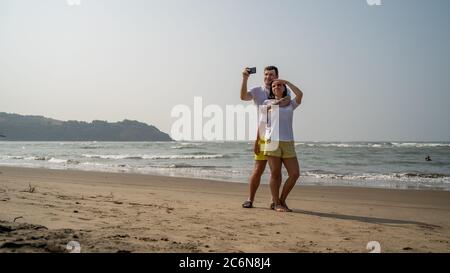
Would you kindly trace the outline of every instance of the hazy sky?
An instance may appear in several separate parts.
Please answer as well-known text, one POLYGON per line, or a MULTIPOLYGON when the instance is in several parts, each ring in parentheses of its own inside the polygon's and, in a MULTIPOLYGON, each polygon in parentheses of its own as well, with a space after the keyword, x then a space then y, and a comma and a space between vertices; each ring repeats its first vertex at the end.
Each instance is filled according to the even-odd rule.
POLYGON ((128 118, 150 123, 168 133, 175 119, 170 116, 171 109, 178 104, 193 105, 194 96, 203 97, 203 104, 233 105, 240 104, 239 93, 242 67, 257 66, 259 71, 250 81, 251 86, 261 85, 264 65, 278 65, 282 77, 300 86, 304 92, 304 103, 295 113, 294 124, 296 140, 352 141, 357 140, 450 140, 450 30, 450 0, 382 0, 382 6, 369 6, 365 0, 284 0, 276 1, 254 0, 166 0, 162 1, 136 0, 81 0, 80 6, 69 6, 66 0, 0 0, 0 111, 24 114, 36 114, 63 120, 101 120, 116 121, 128 118))

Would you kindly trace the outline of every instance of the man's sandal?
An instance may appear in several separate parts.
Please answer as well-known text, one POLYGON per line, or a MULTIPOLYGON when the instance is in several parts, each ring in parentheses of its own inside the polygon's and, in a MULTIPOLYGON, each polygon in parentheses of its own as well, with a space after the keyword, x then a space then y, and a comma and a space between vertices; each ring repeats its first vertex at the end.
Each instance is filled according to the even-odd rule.
POLYGON ((242 204, 243 209, 244 208, 253 208, 253 202, 249 200, 248 200, 246 201, 242 204))

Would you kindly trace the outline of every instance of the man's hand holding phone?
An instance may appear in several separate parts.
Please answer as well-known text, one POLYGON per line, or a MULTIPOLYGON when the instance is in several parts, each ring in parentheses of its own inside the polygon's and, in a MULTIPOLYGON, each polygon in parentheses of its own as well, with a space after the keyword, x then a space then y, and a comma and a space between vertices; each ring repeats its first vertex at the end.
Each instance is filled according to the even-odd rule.
POLYGON ((244 69, 243 73, 243 77, 244 79, 248 79, 251 74, 255 74, 256 72, 256 67, 248 68, 248 67, 244 69))
POLYGON ((256 67, 252 67, 250 68, 246 68, 246 70, 247 70, 249 74, 255 74, 256 72, 256 67))

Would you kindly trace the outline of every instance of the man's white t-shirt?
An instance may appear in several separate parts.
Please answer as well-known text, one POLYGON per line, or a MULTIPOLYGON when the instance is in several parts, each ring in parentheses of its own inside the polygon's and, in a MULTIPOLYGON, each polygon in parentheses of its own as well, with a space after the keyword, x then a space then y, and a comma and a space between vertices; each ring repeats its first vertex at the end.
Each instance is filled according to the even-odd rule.
POLYGON ((261 87, 256 87, 252 88, 249 92, 250 92, 253 98, 254 103, 258 106, 263 105, 264 101, 268 99, 269 93, 270 91, 264 86, 259 86, 261 87))
POLYGON ((263 118, 263 115, 261 115, 261 107, 263 104, 268 98, 270 91, 264 86, 259 86, 261 87, 256 87, 252 88, 249 92, 250 92, 253 98, 253 100, 255 104, 258 109, 257 113, 258 117, 258 129, 260 138, 264 138, 266 127, 266 118, 263 118))
MULTIPOLYGON (((272 141, 294 141, 293 128, 293 113, 295 109, 299 106, 295 98, 291 100, 291 104, 284 107, 272 106, 272 111, 261 111, 261 120, 265 119, 267 121, 265 124, 266 127, 264 137, 265 139, 269 139, 272 141)), ((270 105, 273 100, 265 100, 262 105, 270 105)))

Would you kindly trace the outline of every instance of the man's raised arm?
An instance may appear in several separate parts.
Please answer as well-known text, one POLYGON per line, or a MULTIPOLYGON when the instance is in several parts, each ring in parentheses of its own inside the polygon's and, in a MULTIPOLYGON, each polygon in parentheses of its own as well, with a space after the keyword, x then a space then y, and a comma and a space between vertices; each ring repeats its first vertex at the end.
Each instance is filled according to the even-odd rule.
POLYGON ((242 71, 243 78, 241 88, 240 96, 241 100, 245 101, 249 101, 253 99, 253 98, 250 92, 248 92, 248 89, 247 84, 249 76, 250 76, 247 70, 248 69, 244 69, 243 73, 242 71))

